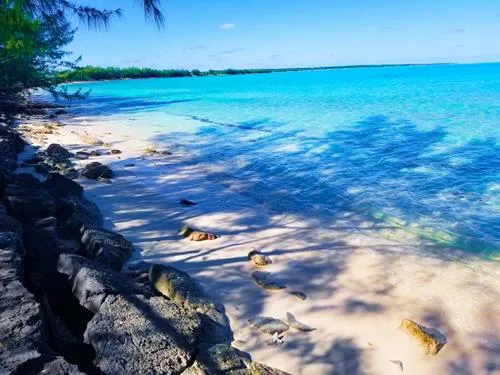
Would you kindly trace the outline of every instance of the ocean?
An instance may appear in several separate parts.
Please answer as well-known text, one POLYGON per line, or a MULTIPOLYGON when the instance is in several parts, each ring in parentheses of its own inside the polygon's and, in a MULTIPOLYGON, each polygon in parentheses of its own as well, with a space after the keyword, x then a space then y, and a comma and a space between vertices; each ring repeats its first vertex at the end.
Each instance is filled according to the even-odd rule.
POLYGON ((478 254, 496 257, 500 252, 500 64, 475 64, 339 69, 247 75, 166 79, 149 79, 80 83, 68 86, 92 90, 89 97, 75 102, 72 110, 80 121, 89 118, 116 123, 167 148, 181 148, 188 154, 187 163, 219 166, 206 176, 220 182, 241 180, 240 191, 277 212, 334 216, 346 210, 352 210, 397 226, 430 240, 478 254))

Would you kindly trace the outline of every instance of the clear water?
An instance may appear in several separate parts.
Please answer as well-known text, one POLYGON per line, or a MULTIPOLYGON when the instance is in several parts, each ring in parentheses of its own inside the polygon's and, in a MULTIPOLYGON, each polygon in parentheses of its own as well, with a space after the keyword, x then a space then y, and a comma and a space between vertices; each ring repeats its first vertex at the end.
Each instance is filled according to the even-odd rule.
POLYGON ((84 115, 95 115, 133 127, 142 134, 150 134, 156 141, 186 146, 193 155, 191 162, 220 163, 229 168, 225 174, 211 177, 223 179, 228 175, 251 183, 245 191, 279 210, 313 210, 328 215, 348 207, 382 219, 434 240, 476 252, 494 253, 500 250, 500 64, 478 64, 411 67, 372 68, 281 73, 260 75, 116 81, 80 84, 92 90, 91 98, 79 103, 76 110, 84 115))

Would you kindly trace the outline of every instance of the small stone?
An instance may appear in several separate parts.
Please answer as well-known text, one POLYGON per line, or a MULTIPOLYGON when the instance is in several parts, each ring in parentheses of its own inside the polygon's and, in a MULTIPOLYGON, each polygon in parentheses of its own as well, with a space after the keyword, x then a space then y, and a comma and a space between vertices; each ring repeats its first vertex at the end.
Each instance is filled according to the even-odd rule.
POLYGON ((403 373, 404 369, 402 361, 396 360, 390 360, 390 362, 396 365, 400 370, 401 371, 402 371, 403 373))
POLYGON ((281 320, 270 317, 259 316, 255 318, 248 321, 251 326, 258 329, 263 332, 274 335, 275 333, 281 334, 289 329, 289 325, 281 320))
POLYGON ((439 351, 443 348, 446 343, 446 337, 441 333, 435 329, 422 326, 415 322, 408 319, 403 319, 400 325, 399 329, 403 331, 411 336, 417 340, 424 350, 425 354, 429 355, 437 355, 439 351))
POLYGON ((293 314, 289 313, 287 313, 287 324, 291 327, 299 331, 306 332, 308 332, 316 330, 316 328, 311 327, 296 320, 296 319, 293 314))
POLYGON ((194 230, 188 226, 184 226, 180 231, 179 234, 183 236, 184 237, 188 238, 192 241, 197 241, 214 240, 218 238, 218 236, 212 233, 194 230))
POLYGON ((113 149, 109 152, 111 152, 111 154, 116 155, 116 154, 120 154, 123 152, 117 149, 113 149))
POLYGON ((170 155, 173 153, 169 151, 161 151, 160 154, 163 155, 170 155))
POLYGON ((79 151, 75 153, 75 158, 79 159, 80 160, 85 160, 89 158, 90 156, 89 152, 79 151))
POLYGON ((254 271, 251 275, 256 284, 261 287, 268 290, 279 290, 284 289, 287 287, 286 286, 272 279, 272 274, 268 272, 256 271, 254 271))
POLYGON ((129 164, 125 164, 124 167, 128 168, 129 167, 135 167, 135 164, 131 164, 133 163, 129 164))
POLYGON ((180 204, 186 207, 195 206, 197 203, 190 201, 186 199, 181 199, 180 202, 180 204))
POLYGON ((264 254, 259 251, 254 249, 250 253, 249 251, 248 258, 249 260, 253 261, 254 264, 258 266, 264 266, 268 265, 272 263, 272 261, 270 257, 264 254))
POLYGON ((294 295, 297 298, 302 301, 306 300, 307 299, 307 295, 306 294, 299 291, 290 291, 290 294, 294 295))
POLYGON ((90 156, 96 157, 97 156, 101 156, 101 152, 96 150, 94 150, 90 152, 90 156))

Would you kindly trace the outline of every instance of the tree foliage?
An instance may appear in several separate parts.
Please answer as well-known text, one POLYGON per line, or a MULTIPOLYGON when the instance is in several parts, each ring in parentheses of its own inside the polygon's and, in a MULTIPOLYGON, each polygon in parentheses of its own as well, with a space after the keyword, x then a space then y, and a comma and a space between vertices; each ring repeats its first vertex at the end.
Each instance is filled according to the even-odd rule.
MULTIPOLYGON (((41 88, 52 92, 56 94, 57 74, 62 69, 74 68, 78 60, 69 60, 69 53, 63 49, 73 38, 75 31, 71 22, 74 18, 90 29, 106 29, 114 18, 120 17, 123 12, 119 9, 101 9, 89 6, 79 5, 69 0, 0 0, 0 101, 4 101, 22 93, 31 88, 41 88)), ((160 0, 142 0, 145 16, 158 27, 162 27, 164 20, 160 7, 160 0)))

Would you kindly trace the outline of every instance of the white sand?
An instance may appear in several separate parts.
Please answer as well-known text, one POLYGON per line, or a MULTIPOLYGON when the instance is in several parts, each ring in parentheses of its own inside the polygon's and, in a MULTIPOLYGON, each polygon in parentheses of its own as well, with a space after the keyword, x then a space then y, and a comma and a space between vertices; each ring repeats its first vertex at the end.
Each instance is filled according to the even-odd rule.
POLYGON ((77 162, 83 166, 93 160, 108 164, 117 173, 111 185, 81 178, 77 180, 85 187, 87 197, 99 205, 105 217, 105 225, 127 237, 138 248, 130 263, 138 261, 169 264, 188 272, 199 281, 213 297, 225 305, 236 339, 233 345, 250 353, 255 360, 294 374, 401 374, 399 367, 390 361, 402 361, 405 374, 500 374, 500 267, 498 262, 487 262, 417 240, 410 235, 382 223, 374 223, 349 211, 331 218, 284 215, 271 212, 266 206, 238 193, 238 185, 223 185, 206 179, 209 166, 194 166, 183 163, 186 157, 178 150, 169 156, 150 156, 143 153, 146 147, 168 148, 131 135, 116 125, 90 123, 85 126, 78 124, 64 126, 48 138, 48 143, 61 143, 74 152, 94 147, 82 145, 76 134, 86 132, 123 151, 121 155, 105 156, 77 162), (247 320, 260 315, 284 319, 287 312, 293 313, 297 319, 318 329, 309 333, 285 331, 283 346, 267 346, 268 336, 248 327, 247 320), (447 336, 448 343, 436 357, 425 356, 414 341, 397 329, 402 318, 408 318, 439 330, 447 336), (284 291, 270 292, 256 286, 249 274, 256 269, 247 259, 247 254, 254 247, 272 256, 273 264, 264 268, 288 286, 284 291), (214 232, 222 236, 215 241, 191 242, 178 236, 177 232, 184 224, 214 232), (178 203, 182 197, 199 203, 196 207, 184 208, 178 203), (290 289, 307 293, 307 301, 301 301, 289 294, 290 289), (133 162, 136 167, 123 167, 133 162), (451 254, 446 259, 438 254, 451 254))

